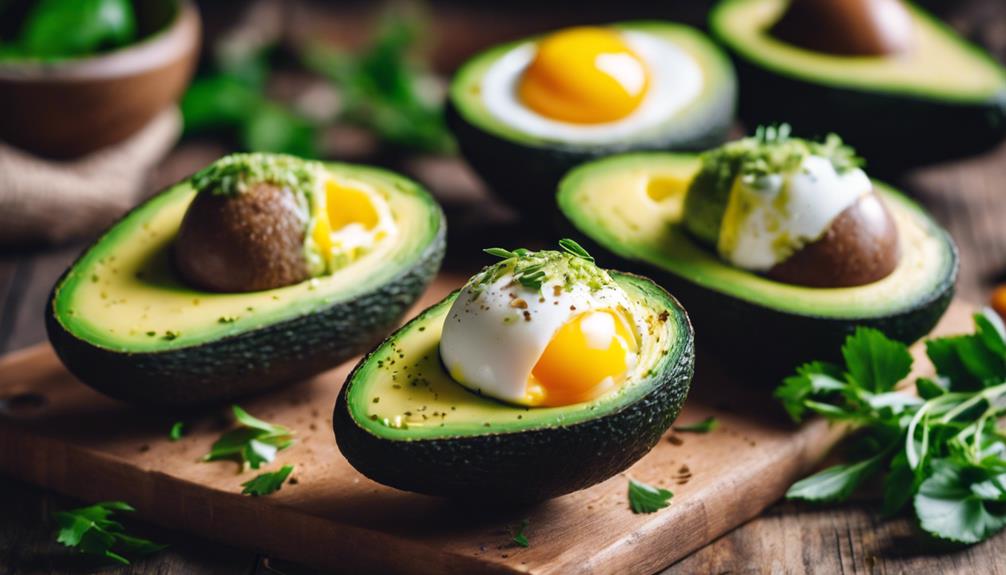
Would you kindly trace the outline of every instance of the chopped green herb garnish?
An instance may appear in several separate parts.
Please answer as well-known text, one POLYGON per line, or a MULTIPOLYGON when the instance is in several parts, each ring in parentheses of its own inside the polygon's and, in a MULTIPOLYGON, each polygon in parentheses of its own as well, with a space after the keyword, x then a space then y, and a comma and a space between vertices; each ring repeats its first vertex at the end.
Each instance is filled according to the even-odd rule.
POLYGON ((162 550, 167 546, 126 534, 123 525, 110 517, 117 511, 133 512, 134 508, 123 501, 110 501, 66 511, 55 512, 53 516, 59 527, 57 542, 71 548, 75 548, 84 553, 107 558, 126 565, 131 564, 127 556, 145 555, 162 550))
POLYGON ((931 339, 926 342, 927 353, 936 370, 937 378, 919 378, 915 381, 916 395, 895 390, 911 371, 912 359, 905 344, 891 340, 875 329, 861 328, 847 338, 842 350, 845 366, 816 362, 803 365, 775 391, 793 420, 799 421, 809 413, 817 413, 830 420, 846 422, 857 428, 851 463, 833 466, 792 485, 786 497, 810 501, 842 501, 867 479, 881 472, 884 476, 883 512, 891 515, 910 505, 925 532, 940 539, 969 544, 984 540, 1006 526, 1006 435, 998 421, 1006 412, 1006 332, 995 312, 988 311, 974 315, 976 330, 973 334, 931 339))
POLYGON ((170 341, 176 339, 180 336, 180 332, 170 330, 166 330, 164 334, 163 339, 170 341))
POLYGON ((293 466, 289 465, 284 465, 281 469, 275 472, 267 472, 260 474, 251 480, 241 484, 243 488, 242 493, 254 496, 264 496, 269 495, 279 490, 286 481, 293 470, 293 466))
POLYGON ((199 192, 206 190, 216 195, 233 195, 241 193, 254 184, 266 182, 287 188, 295 192, 310 193, 313 189, 317 174, 325 169, 318 163, 283 154, 247 153, 236 153, 220 158, 191 177, 191 185, 199 192))
POLYGON ((238 319, 236 316, 222 316, 218 318, 218 323, 224 324, 228 324, 233 323, 238 319))
POLYGON ((512 538, 512 541, 520 547, 529 547, 529 541, 525 532, 529 524, 529 519, 523 519, 520 524, 516 532, 512 538))
POLYGON ((591 262, 595 261, 593 257, 579 244, 573 240, 568 238, 564 238, 559 241, 560 248, 571 254, 591 262))
POLYGON ((482 251, 486 253, 503 259, 511 258, 518 256, 514 252, 502 248, 496 247, 491 248, 487 248, 482 251))
POLYGON ((177 441, 181 439, 184 433, 184 423, 181 421, 176 421, 172 426, 169 433, 169 438, 173 441, 177 441))
POLYGON ((644 483, 639 482, 630 478, 628 486, 628 497, 631 509, 636 514, 645 514, 652 513, 669 506, 673 493, 667 489, 655 487, 644 483))
POLYGON ((235 404, 232 408, 235 418, 240 426, 223 434, 212 446, 210 452, 203 457, 203 461, 212 461, 226 459, 236 460, 241 464, 243 469, 247 466, 257 470, 263 463, 273 462, 278 451, 285 449, 293 444, 293 432, 284 426, 265 422, 254 417, 235 404))
POLYGON ((701 421, 688 425, 678 426, 674 426, 674 431, 680 432, 703 433, 707 433, 713 431, 718 428, 719 422, 716 417, 710 416, 701 421))

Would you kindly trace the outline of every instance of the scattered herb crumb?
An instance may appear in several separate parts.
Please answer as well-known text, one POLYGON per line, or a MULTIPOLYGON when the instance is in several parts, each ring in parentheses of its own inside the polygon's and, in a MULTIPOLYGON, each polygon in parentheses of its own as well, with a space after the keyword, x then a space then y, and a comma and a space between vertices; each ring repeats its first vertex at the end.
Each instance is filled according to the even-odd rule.
POLYGON ((172 426, 169 433, 169 438, 173 441, 177 441, 181 439, 184 433, 184 423, 181 421, 176 421, 172 426))
POLYGON ((273 462, 278 451, 285 449, 293 444, 292 431, 285 426, 269 423, 253 417, 238 405, 233 405, 232 410, 239 427, 226 432, 212 446, 210 452, 203 457, 203 461, 212 461, 230 459, 240 462, 242 471, 247 466, 257 470, 263 463, 273 462))
POLYGON ((257 496, 265 496, 274 493, 280 489, 293 470, 293 466, 289 465, 284 465, 281 469, 275 472, 265 472, 242 484, 243 489, 242 494, 257 496))
POLYGON ((529 547, 529 541, 525 532, 529 524, 529 519, 523 519, 520 524, 516 532, 512 537, 512 541, 517 545, 525 548, 529 547))
POLYGON ((67 547, 77 549, 83 553, 104 557, 128 566, 131 562, 126 556, 146 555, 162 550, 167 545, 158 544, 148 540, 126 534, 121 523, 110 518, 113 514, 120 511, 133 512, 133 507, 123 501, 110 501, 66 511, 55 512, 53 516, 59 527, 57 541, 67 547))
POLYGON ((180 336, 180 332, 170 330, 166 330, 164 334, 163 339, 170 341, 176 339, 180 336))
POLYGON ((719 422, 716 417, 710 416, 701 421, 689 425, 679 426, 674 426, 674 431, 677 432, 700 433, 708 433, 715 430, 719 427, 719 422))
POLYGON ((646 514, 655 512, 668 506, 673 493, 669 490, 652 486, 635 480, 630 478, 628 486, 628 497, 631 509, 636 514, 646 514))

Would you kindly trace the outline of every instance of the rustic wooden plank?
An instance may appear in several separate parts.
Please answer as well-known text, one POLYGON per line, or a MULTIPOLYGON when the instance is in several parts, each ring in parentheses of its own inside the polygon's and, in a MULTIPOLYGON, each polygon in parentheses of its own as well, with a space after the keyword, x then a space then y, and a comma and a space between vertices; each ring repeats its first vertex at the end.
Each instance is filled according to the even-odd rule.
MULTIPOLYGON (((682 424, 715 414, 722 426, 713 433, 667 438, 630 470, 592 488, 524 509, 474 509, 377 485, 357 474, 337 451, 327 415, 350 364, 308 382, 243 402, 253 413, 296 429, 299 443, 281 455, 279 463, 295 463, 298 482, 265 499, 239 496, 239 484, 248 477, 236 475, 232 463, 199 464, 198 460, 226 424, 218 410, 187 416, 190 432, 183 441, 171 442, 166 436, 173 416, 134 409, 103 397, 74 381, 45 346, 13 355, 0 364, 0 399, 33 396, 37 402, 11 401, 0 421, 0 468, 6 473, 86 500, 127 499, 148 520, 230 543, 253 547, 320 567, 422 573, 489 571, 503 573, 652 573, 756 515, 778 498, 795 478, 807 472, 838 437, 839 430, 819 420, 794 429, 765 391, 724 377, 713 358, 702 358, 682 424), (626 477, 672 488, 676 495, 672 507, 652 515, 633 515, 626 506, 626 477), (525 516, 532 521, 527 533, 534 543, 528 550, 512 546, 507 529, 525 516)), ((969 307, 956 304, 938 329, 946 333, 969 326, 969 307)), ((437 299, 461 282, 461 276, 441 277, 419 306, 437 299)))

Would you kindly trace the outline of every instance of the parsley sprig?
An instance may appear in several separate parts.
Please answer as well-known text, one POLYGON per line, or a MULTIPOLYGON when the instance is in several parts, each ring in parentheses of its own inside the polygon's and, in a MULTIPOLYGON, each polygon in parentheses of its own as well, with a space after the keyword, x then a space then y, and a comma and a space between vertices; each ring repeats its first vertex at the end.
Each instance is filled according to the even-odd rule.
POLYGON ((884 514, 893 514, 911 505, 923 531, 937 538, 968 544, 980 542, 1006 527, 1006 437, 997 420, 1006 413, 1006 332, 1000 319, 991 311, 974 315, 975 333, 927 340, 926 352, 936 371, 936 378, 916 378, 915 395, 895 389, 909 375, 913 362, 906 346, 873 329, 861 328, 848 337, 842 349, 844 367, 819 361, 803 365, 775 391, 793 420, 799 421, 812 412, 831 420, 846 422, 859 429, 851 445, 852 461, 826 469, 792 485, 786 497, 811 501, 842 501, 867 479, 884 470, 884 514))
POLYGON ((604 272, 596 267, 594 258, 581 246, 573 240, 567 238, 559 241, 561 252, 548 250, 532 251, 525 248, 509 249, 495 247, 484 249, 485 253, 504 260, 488 268, 474 278, 480 283, 491 283, 509 272, 517 283, 532 290, 538 290, 553 277, 562 277, 567 280, 581 280, 594 287, 611 281, 604 272))
POLYGON ((628 489, 628 496, 630 507, 635 514, 647 514, 655 512, 670 505, 670 500, 673 496, 672 492, 666 489, 652 486, 629 478, 628 489))
POLYGON ((107 558, 126 565, 131 564, 127 556, 145 555, 164 549, 166 545, 158 544, 148 540, 125 534, 123 525, 110 517, 118 511, 133 512, 134 508, 123 501, 111 501, 65 511, 55 512, 53 516, 59 526, 57 541, 65 546, 77 549, 84 553, 107 558))
POLYGON ((210 452, 203 457, 204 461, 231 459, 241 462, 242 470, 247 466, 257 470, 263 463, 273 462, 278 451, 285 449, 293 444, 292 431, 284 426, 266 422, 252 416, 239 406, 235 405, 232 408, 234 416, 240 426, 223 434, 212 446, 210 452))

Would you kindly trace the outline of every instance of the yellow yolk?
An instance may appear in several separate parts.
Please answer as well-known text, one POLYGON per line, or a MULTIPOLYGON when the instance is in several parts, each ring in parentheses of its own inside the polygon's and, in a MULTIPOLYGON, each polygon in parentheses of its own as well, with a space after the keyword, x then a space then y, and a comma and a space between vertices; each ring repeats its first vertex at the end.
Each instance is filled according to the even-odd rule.
POLYGON ((559 406, 589 401, 611 390, 621 383, 633 362, 636 351, 635 341, 627 324, 621 315, 609 310, 596 310, 580 314, 562 326, 555 334, 532 371, 532 378, 528 385, 528 395, 532 405, 559 406))
POLYGON ((333 247, 332 234, 352 224, 357 223, 369 231, 379 224, 380 216, 367 193, 362 190, 341 184, 333 180, 325 182, 325 208, 317 213, 313 233, 314 240, 323 253, 329 253, 333 247))
POLYGON ((642 101, 649 83, 649 74, 645 63, 616 32, 604 28, 580 27, 558 32, 540 41, 535 57, 522 76, 518 89, 520 99, 531 109, 549 118, 567 122, 587 124, 609 122, 626 117, 637 108, 642 101))

